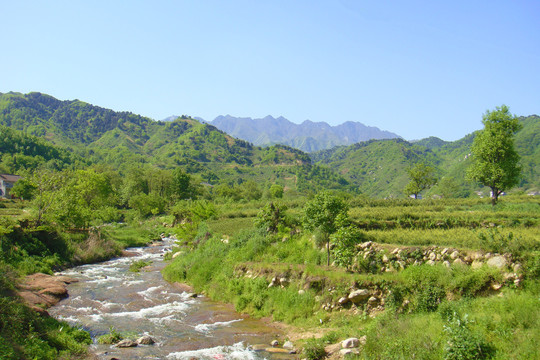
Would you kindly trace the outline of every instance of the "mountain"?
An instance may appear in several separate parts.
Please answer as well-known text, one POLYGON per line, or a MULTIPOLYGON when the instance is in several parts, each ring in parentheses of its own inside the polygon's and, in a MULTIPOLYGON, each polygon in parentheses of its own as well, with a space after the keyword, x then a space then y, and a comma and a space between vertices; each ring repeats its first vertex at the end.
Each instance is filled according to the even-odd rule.
MULTIPOLYGON (((62 101, 46 94, 36 93, 23 94, 19 93, 0 94, 0 124, 14 133, 15 142, 11 141, 7 146, 17 149, 27 143, 26 136, 39 137, 48 144, 55 144, 54 148, 64 156, 72 152, 95 164, 105 164, 124 172, 134 167, 149 166, 160 169, 184 168, 188 173, 200 175, 201 179, 211 184, 222 183, 239 183, 249 180, 255 181, 261 185, 275 183, 297 190, 313 190, 322 186, 329 188, 345 189, 347 183, 343 178, 328 170, 312 164, 308 155, 299 150, 282 145, 278 145, 262 148, 243 140, 237 139, 209 124, 203 123, 184 115, 168 122, 158 121, 128 112, 117 112, 77 100, 62 101)), ((9 154, 2 152, 0 156, 0 166, 9 154)), ((4 166, 6 172, 17 167, 4 166)), ((67 163, 74 162, 66 158, 67 163)))
POLYGON ((269 116, 260 119, 242 118, 227 115, 217 117, 209 123, 231 135, 253 143, 260 146, 266 146, 274 144, 284 144, 308 152, 313 152, 331 148, 335 146, 352 144, 373 139, 383 139, 400 138, 396 134, 373 127, 366 126, 358 122, 348 122, 335 126, 331 126, 324 122, 314 122, 307 120, 300 124, 293 123, 283 117, 276 118, 269 116))

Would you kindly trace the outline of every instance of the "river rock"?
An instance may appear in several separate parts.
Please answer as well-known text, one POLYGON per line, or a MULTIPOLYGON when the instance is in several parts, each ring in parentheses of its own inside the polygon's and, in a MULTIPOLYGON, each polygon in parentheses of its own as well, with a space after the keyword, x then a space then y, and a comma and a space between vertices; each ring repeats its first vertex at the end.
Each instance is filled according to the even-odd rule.
POLYGON ((508 264, 507 260, 502 256, 499 255, 491 257, 487 262, 487 265, 493 267, 499 268, 500 269, 505 268, 508 264))
POLYGON ((129 339, 124 339, 117 343, 115 346, 119 348, 124 348, 135 347, 137 346, 137 342, 134 341, 129 339))
POLYGON ((347 349, 354 348, 358 347, 360 344, 360 342, 358 338, 349 338, 345 340, 343 340, 341 344, 343 349, 347 349))
POLYGON ((277 347, 279 344, 278 340, 274 340, 269 344, 273 347, 277 347))
POLYGON ((473 269, 477 269, 482 267, 483 266, 483 262, 480 260, 474 260, 471 265, 472 270, 473 269))
POLYGON ((458 257, 459 259, 459 253, 457 250, 455 251, 450 254, 450 258, 453 260, 457 259, 458 257))
POLYGON ((252 351, 258 352, 266 350, 267 346, 266 344, 255 344, 250 347, 252 351))
POLYGON ((349 302, 349 298, 345 297, 341 297, 338 301, 339 306, 340 305, 343 305, 349 302))
POLYGON ((356 304, 364 300, 369 298, 370 294, 368 290, 366 289, 358 289, 360 290, 356 290, 350 293, 348 297, 354 304, 356 304))
POLYGON ((275 353, 280 354, 278 353, 285 354, 289 354, 294 353, 294 350, 284 349, 282 348, 272 347, 270 348, 266 348, 265 351, 269 353, 275 353))
POLYGON ((372 305, 378 302, 378 301, 377 297, 372 296, 368 299, 368 303, 372 305))
POLYGON ((285 349, 289 349, 290 350, 294 349, 294 345, 291 341, 287 341, 283 344, 283 348, 285 349))
POLYGON ((147 335, 145 335, 141 337, 136 341, 138 343, 136 344, 147 345, 151 345, 155 343, 154 339, 151 337, 147 335))

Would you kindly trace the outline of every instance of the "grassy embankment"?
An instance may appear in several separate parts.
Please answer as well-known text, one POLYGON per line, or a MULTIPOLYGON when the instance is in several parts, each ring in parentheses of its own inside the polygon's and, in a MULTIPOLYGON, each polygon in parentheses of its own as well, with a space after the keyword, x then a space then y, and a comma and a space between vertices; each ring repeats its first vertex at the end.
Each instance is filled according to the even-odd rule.
POLYGON ((351 219, 363 230, 360 242, 372 241, 376 243, 364 249, 356 247, 353 262, 349 269, 334 266, 326 267, 326 252, 318 245, 318 235, 302 231, 300 225, 303 204, 302 200, 282 201, 288 206, 286 223, 275 236, 253 227, 253 220, 264 202, 224 205, 219 209, 217 218, 200 223, 194 239, 184 239, 177 250, 185 253, 175 258, 164 271, 164 276, 171 281, 187 282, 214 299, 235 304, 236 310, 259 316, 265 316, 297 326, 304 332, 323 336, 318 340, 309 340, 306 345, 312 349, 350 337, 367 335, 367 341, 358 357, 367 359, 388 358, 454 359, 463 358, 530 359, 538 357, 537 345, 540 340, 540 202, 536 197, 507 197, 494 208, 481 199, 424 201, 372 201, 359 198, 349 199, 351 219), (368 289, 374 300, 340 305, 339 299, 348 295, 352 289, 368 289), (506 254, 507 263, 500 268, 486 265, 486 254, 506 254), (268 287, 273 278, 285 280, 280 285, 268 287), (430 255, 435 260, 432 266, 425 264, 430 255), (483 260, 470 265, 479 253, 483 260), (450 256, 453 252, 459 253, 458 262, 450 256), (411 265, 417 259, 422 265, 411 265))
POLYGON ((86 231, 69 232, 49 226, 34 227, 26 220, 26 210, 22 202, 12 201, 0 201, 0 359, 37 359, 84 358, 87 354, 87 345, 91 343, 90 335, 85 331, 71 327, 66 323, 47 317, 42 317, 22 303, 16 294, 16 288, 22 277, 29 274, 40 272, 51 274, 57 270, 74 265, 101 261, 119 255, 122 249, 132 246, 141 246, 146 244, 160 232, 159 222, 108 225, 86 231))

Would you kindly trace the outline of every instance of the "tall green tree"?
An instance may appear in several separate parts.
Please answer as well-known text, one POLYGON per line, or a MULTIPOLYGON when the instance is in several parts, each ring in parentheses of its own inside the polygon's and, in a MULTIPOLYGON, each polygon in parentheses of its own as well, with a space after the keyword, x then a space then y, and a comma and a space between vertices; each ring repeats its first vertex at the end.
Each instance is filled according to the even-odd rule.
POLYGON ((413 195, 416 200, 418 196, 423 190, 425 190, 429 188, 435 184, 437 180, 434 174, 436 170, 431 166, 427 165, 424 163, 419 163, 407 171, 410 178, 410 182, 406 186, 404 190, 406 195, 413 195))
POLYGON ((500 195, 505 191, 518 184, 521 172, 521 167, 519 163, 520 158, 514 147, 514 134, 522 128, 516 116, 511 114, 508 107, 505 104, 492 111, 487 110, 483 117, 484 129, 478 133, 474 140, 471 150, 472 154, 472 164, 468 170, 468 178, 477 181, 491 189, 491 199, 492 205, 496 204, 500 195))
POLYGON ((342 218, 347 217, 348 207, 342 199, 329 193, 329 192, 324 191, 317 194, 314 198, 305 205, 304 211, 304 215, 302 220, 304 228, 311 231, 314 230, 319 230, 326 244, 327 252, 327 265, 330 265, 330 235, 336 232, 342 218))

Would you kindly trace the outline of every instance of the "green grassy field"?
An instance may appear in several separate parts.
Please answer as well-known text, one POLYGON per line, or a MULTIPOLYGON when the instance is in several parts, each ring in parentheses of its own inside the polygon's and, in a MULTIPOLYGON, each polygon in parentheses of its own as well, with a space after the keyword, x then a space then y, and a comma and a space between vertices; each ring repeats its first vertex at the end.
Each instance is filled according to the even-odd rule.
MULTIPOLYGON (((237 310, 257 316, 271 316, 275 320, 293 324, 302 332, 317 333, 317 339, 299 341, 308 349, 319 348, 352 336, 359 337, 366 335, 366 343, 357 358, 366 359, 483 359, 538 359, 537 344, 540 340, 540 225, 540 200, 534 197, 508 196, 494 208, 483 199, 455 200, 367 200, 363 198, 349 198, 349 217, 361 232, 353 251, 354 255, 351 267, 326 266, 326 251, 321 247, 318 235, 301 229, 302 199, 280 201, 288 208, 285 222, 274 235, 254 227, 255 217, 265 202, 253 202, 221 207, 216 218, 201 223, 192 238, 182 239, 185 254, 174 259, 163 272, 166 279, 189 283, 213 298, 234 304, 237 310), (373 299, 341 304, 340 300, 356 289, 367 289, 373 299), (508 259, 500 268, 487 265, 491 257, 508 259), (473 264, 474 255, 482 259, 473 264)), ((310 350, 305 354, 318 354, 310 350)))

